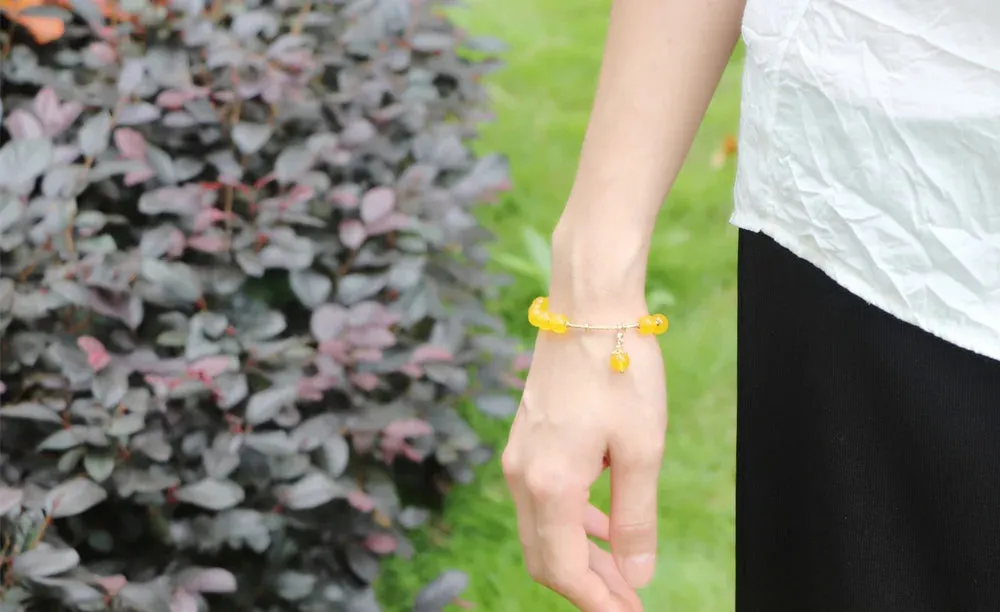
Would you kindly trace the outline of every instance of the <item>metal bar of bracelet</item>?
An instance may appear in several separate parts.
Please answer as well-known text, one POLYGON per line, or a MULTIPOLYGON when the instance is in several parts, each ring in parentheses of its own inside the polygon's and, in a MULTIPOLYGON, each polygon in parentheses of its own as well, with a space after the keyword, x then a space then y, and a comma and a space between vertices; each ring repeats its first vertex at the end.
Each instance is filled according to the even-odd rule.
POLYGON ((592 325, 588 323, 581 324, 577 323, 567 322, 566 327, 573 329, 581 329, 585 331, 622 331, 630 329, 635 329, 639 327, 639 323, 633 323, 614 325, 592 325))

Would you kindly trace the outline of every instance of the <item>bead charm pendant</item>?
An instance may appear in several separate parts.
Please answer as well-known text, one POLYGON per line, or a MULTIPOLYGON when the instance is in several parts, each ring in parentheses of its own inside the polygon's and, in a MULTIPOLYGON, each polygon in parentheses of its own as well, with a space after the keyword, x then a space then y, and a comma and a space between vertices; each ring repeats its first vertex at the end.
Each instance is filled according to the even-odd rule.
POLYGON ((628 353, 624 351, 623 346, 625 329, 620 329, 617 333, 616 344, 615 348, 611 354, 610 359, 610 365, 613 370, 621 374, 626 371, 630 364, 630 359, 628 353))

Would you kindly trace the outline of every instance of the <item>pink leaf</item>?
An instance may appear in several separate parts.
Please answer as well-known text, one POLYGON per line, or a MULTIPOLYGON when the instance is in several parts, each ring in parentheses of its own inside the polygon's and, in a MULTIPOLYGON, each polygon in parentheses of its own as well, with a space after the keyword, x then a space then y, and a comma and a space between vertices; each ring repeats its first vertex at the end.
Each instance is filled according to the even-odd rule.
POLYGON ((360 247, 364 242, 367 237, 367 233, 364 224, 355 219, 347 219, 342 221, 339 227, 339 236, 342 243, 348 248, 354 250, 360 247))
POLYGON ((94 57, 103 64, 108 64, 117 60, 117 53, 111 45, 103 42, 93 42, 88 46, 87 51, 94 55, 94 57))
POLYGON ((127 583, 126 577, 120 574, 99 577, 95 579, 95 583, 101 587, 111 598, 115 597, 118 593, 127 583))
POLYGON ((406 215, 394 212, 377 220, 366 226, 367 231, 371 236, 380 235, 405 228, 409 226, 410 220, 406 215))
POLYGON ((347 498, 350 505, 361 512, 371 512, 375 507, 375 502, 369 495, 360 489, 359 489, 349 492, 347 498))
POLYGON ((382 431, 385 436, 402 439, 413 437, 419 437, 432 434, 434 430, 429 423, 420 419, 412 418, 393 421, 382 431))
POLYGON ((171 599, 170 606, 170 612, 198 612, 198 600, 190 593, 182 588, 178 588, 174 593, 171 599))
POLYGON ((134 186, 145 182, 155 176, 155 171, 151 166, 146 166, 141 169, 128 172, 125 175, 123 181, 126 186, 134 186))
POLYGON ((310 401, 321 401, 325 391, 336 387, 338 380, 334 377, 319 375, 300 379, 298 383, 298 394, 300 398, 310 401))
POLYGON ((216 208, 206 208, 198 213, 195 218, 194 225, 194 230, 198 232, 204 231, 216 223, 221 221, 226 218, 225 212, 216 208))
POLYGON ((417 364, 431 362, 451 362, 454 358, 450 351, 442 347, 429 344, 424 344, 415 349, 411 357, 411 361, 417 364))
POLYGON ((5 122, 8 130, 11 136, 14 140, 23 139, 40 138, 44 137, 44 129, 40 121, 32 114, 22 109, 14 109, 8 116, 5 122))
POLYGON ((398 322, 399 317, 382 304, 375 301, 364 301, 352 306, 348 314, 348 325, 352 327, 361 327, 370 325, 384 327, 389 327, 398 322))
POLYGON ((377 348, 358 348, 353 351, 352 356, 355 361, 372 363, 380 361, 383 359, 384 355, 383 351, 377 348))
POLYGON ((380 383, 378 376, 373 373, 367 372, 356 372, 350 375, 350 379, 353 385, 362 390, 367 391, 372 391, 376 389, 380 383))
POLYGON ((182 108, 185 103, 197 97, 193 92, 188 92, 176 90, 167 90, 160 93, 156 100, 156 105, 169 110, 178 110, 182 108))
POLYGON ((53 88, 46 87, 40 90, 34 99, 32 107, 34 114, 41 122, 44 127, 46 136, 53 137, 61 133, 75 121, 83 110, 83 106, 79 102, 71 101, 61 105, 53 88))
POLYGON ((372 326, 363 328, 349 330, 346 334, 345 339, 350 345, 367 348, 387 348, 395 345, 396 339, 392 332, 387 329, 372 326))
POLYGON ((365 453, 371 450, 375 441, 375 435, 361 432, 353 432, 351 438, 352 445, 356 453, 365 453))
POLYGON ((127 159, 144 161, 146 156, 146 140, 139 131, 129 128, 118 128, 114 133, 114 140, 117 147, 124 157, 127 159))
POLYGON ((319 343, 318 350, 321 355, 325 355, 332 358, 339 363, 346 363, 349 361, 348 348, 345 342, 338 340, 327 340, 319 343))
POLYGON ((78 347, 86 353, 88 365, 96 372, 101 370, 109 364, 111 359, 104 345, 98 340, 90 336, 80 336, 77 341, 78 347))
POLYGON ((395 205, 396 197, 394 190, 387 187, 375 187, 363 195, 361 202, 361 218, 367 226, 378 220, 388 215, 395 205))
POLYGON ((229 371, 234 364, 234 359, 229 356, 223 355, 217 355, 215 356, 205 357, 194 362, 187 368, 187 372, 190 377, 202 380, 207 382, 225 372, 229 371))
POLYGON ((186 246, 186 238, 183 232, 176 228, 173 228, 170 233, 169 238, 169 244, 167 252, 167 256, 174 258, 180 257, 183 253, 186 246))
POLYGON ((372 533, 365 539, 364 544, 369 550, 377 554, 389 554, 396 550, 397 544, 396 538, 389 534, 385 533, 372 533))
POLYGON ((211 253, 216 253, 224 251, 228 249, 228 240, 222 235, 215 233, 194 236, 188 240, 188 247, 204 252, 211 253))
POLYGON ((424 374, 423 370, 418 364, 412 363, 408 363, 410 364, 405 364, 398 370, 402 373, 408 376, 413 379, 417 379, 421 378, 424 374))
POLYGON ((328 202, 341 206, 343 208, 356 208, 359 204, 359 200, 354 190, 344 187, 339 187, 330 191, 326 198, 328 202))

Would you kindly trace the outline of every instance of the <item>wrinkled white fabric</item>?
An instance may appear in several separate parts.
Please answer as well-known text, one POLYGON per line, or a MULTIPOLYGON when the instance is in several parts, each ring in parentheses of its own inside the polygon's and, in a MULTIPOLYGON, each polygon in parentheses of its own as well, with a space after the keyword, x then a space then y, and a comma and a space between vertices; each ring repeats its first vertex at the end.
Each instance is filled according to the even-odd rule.
POLYGON ((748 0, 742 29, 746 45, 740 142, 733 223, 741 228, 764 232, 866 301, 949 342, 1000 360, 1000 0, 748 0))

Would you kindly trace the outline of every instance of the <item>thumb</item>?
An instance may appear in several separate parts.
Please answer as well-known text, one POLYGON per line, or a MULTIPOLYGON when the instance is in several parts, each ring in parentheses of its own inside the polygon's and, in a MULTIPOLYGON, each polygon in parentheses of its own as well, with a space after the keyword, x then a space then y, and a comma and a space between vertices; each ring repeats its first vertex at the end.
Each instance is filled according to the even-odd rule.
POLYGON ((638 448, 632 448, 617 457, 612 454, 610 464, 611 486, 610 542, 616 564, 633 589, 647 585, 654 573, 657 547, 657 486, 662 457, 662 450, 651 450, 641 453, 638 448))

